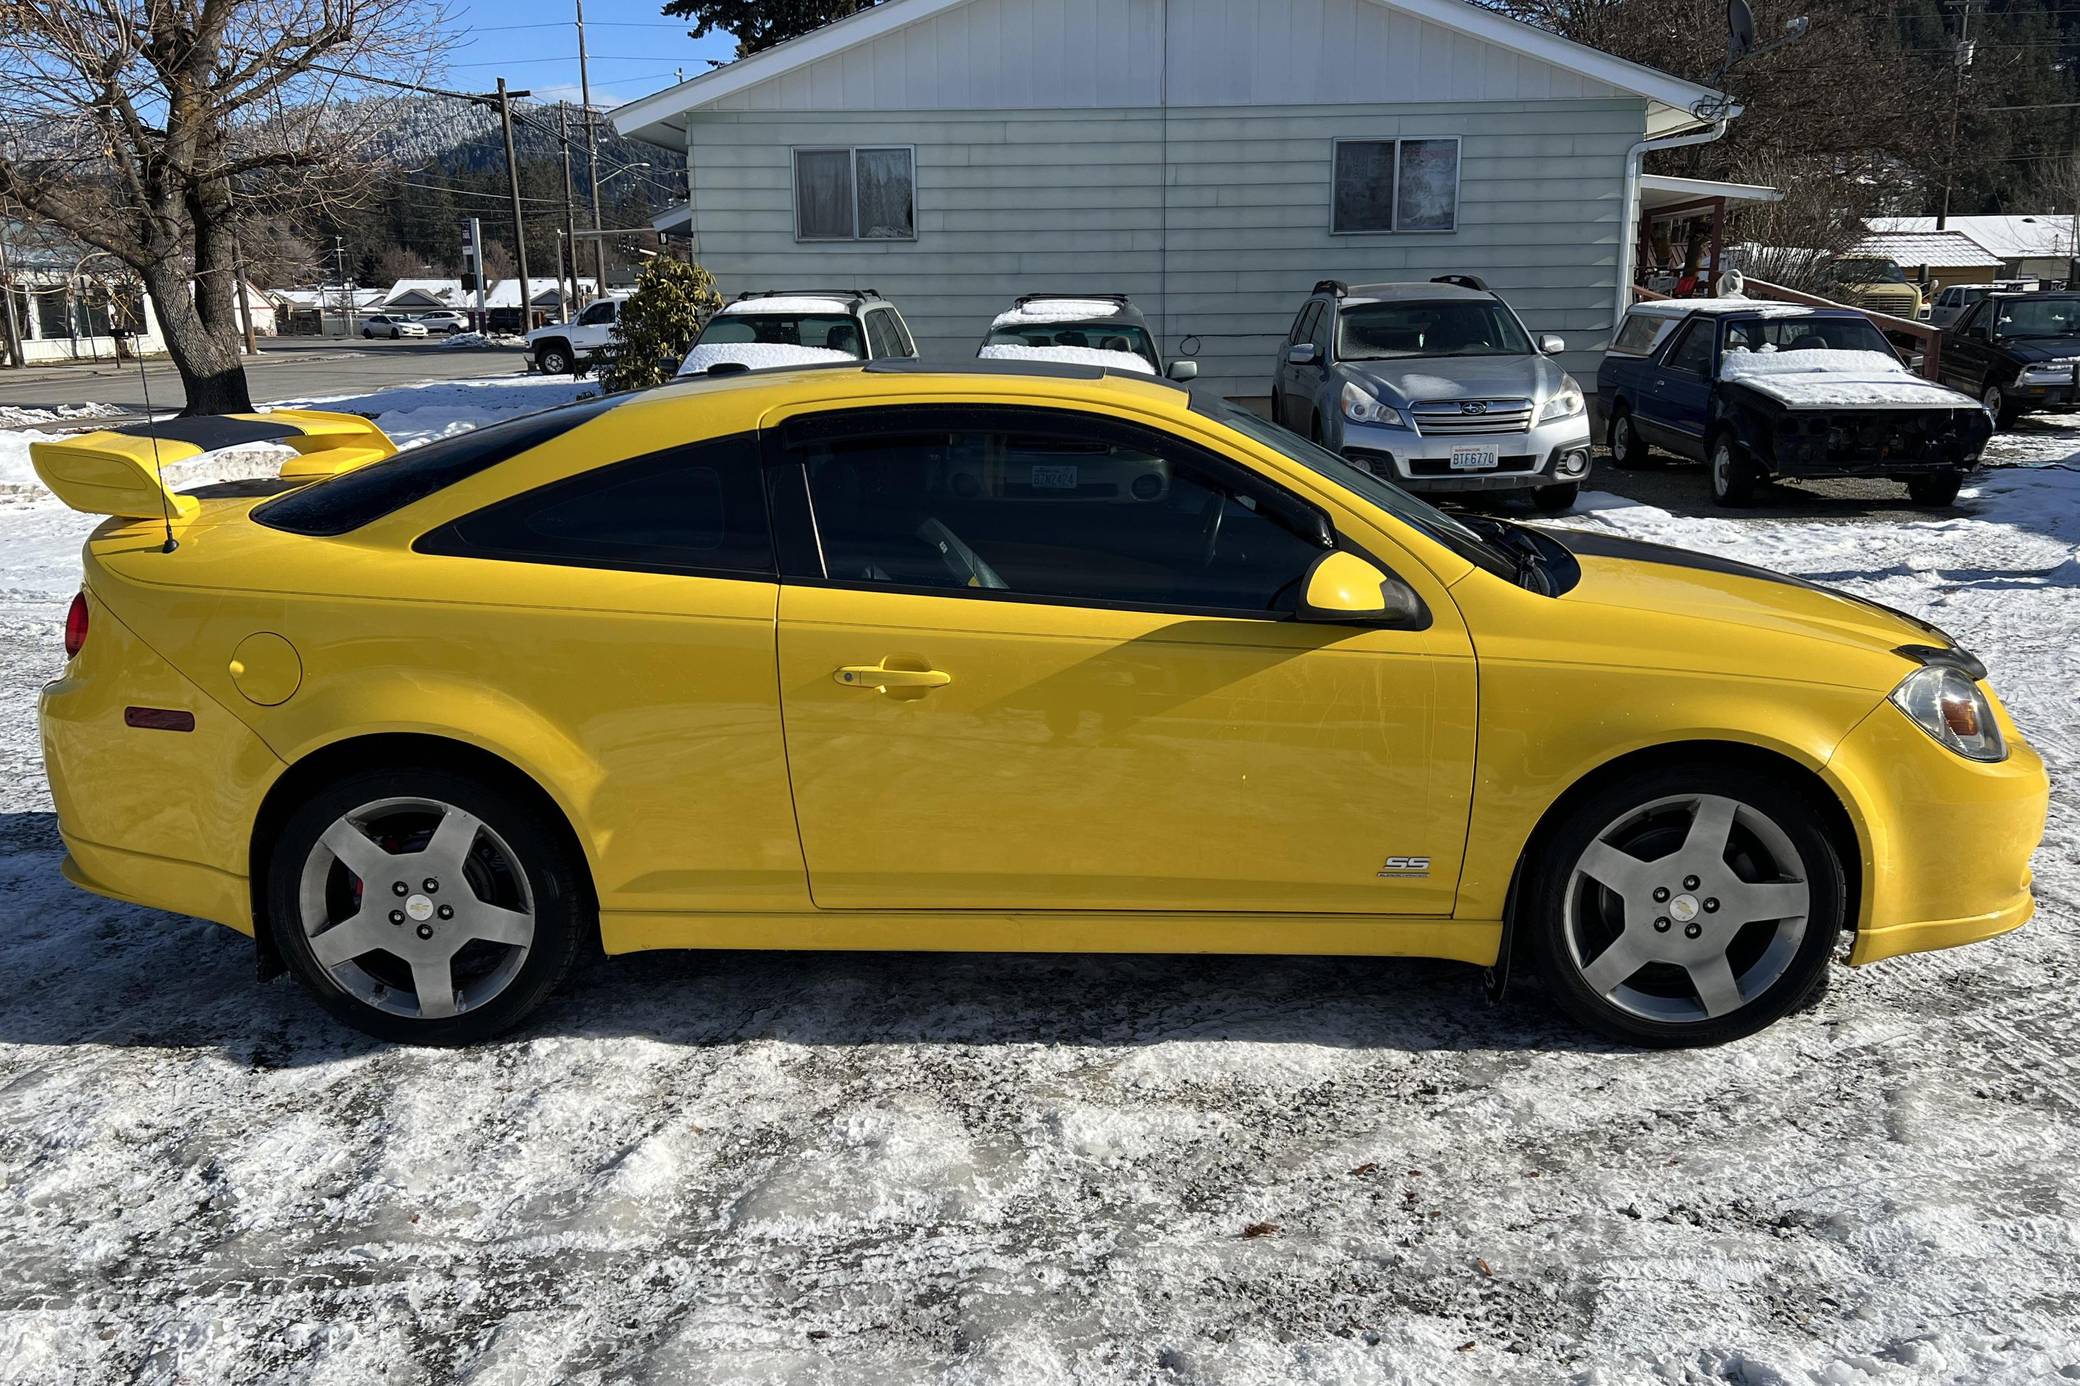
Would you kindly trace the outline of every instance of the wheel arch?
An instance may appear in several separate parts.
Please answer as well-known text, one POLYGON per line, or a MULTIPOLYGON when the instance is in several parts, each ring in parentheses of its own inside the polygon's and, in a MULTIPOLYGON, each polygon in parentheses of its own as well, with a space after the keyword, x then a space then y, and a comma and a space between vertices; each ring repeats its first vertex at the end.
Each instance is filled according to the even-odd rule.
POLYGON ((447 769, 484 781, 531 803, 547 826, 584 868, 578 886, 584 891, 596 932, 597 902, 591 857, 565 806, 532 775, 496 752, 452 737, 420 732, 375 732, 320 745, 287 766, 267 790, 256 813, 248 847, 248 881, 262 976, 273 976, 284 970, 265 923, 268 857, 286 819, 309 790, 347 772, 382 766, 447 769))
POLYGON ((1837 849, 1844 872, 1846 931, 1852 934, 1860 927, 1867 901, 1863 880, 1865 863, 1871 860, 1869 830, 1852 797, 1824 768, 1786 751, 1749 742, 1694 738, 1633 749, 1593 767, 1563 790, 1542 812, 1516 857, 1505 899, 1502 941, 1489 983, 1491 994, 1501 996, 1512 970, 1521 883, 1529 864, 1581 801, 1611 784, 1648 769, 1676 763, 1715 765, 1731 770, 1774 775, 1806 793, 1820 813, 1823 828, 1837 849))

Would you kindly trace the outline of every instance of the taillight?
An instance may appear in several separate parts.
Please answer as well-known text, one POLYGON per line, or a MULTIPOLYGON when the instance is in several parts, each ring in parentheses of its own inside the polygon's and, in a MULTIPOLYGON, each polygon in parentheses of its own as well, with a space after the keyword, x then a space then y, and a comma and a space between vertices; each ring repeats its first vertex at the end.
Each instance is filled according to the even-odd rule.
POLYGON ((68 659, 76 657, 84 646, 89 631, 89 611, 85 593, 81 591, 75 595, 68 611, 65 624, 64 643, 65 652, 68 659))

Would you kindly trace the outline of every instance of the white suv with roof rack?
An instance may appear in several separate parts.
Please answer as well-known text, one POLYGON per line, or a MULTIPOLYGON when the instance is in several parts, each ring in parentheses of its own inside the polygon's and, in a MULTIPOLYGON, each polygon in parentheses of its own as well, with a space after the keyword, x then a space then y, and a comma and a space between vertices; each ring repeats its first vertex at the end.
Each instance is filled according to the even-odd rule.
POLYGON ((752 291, 740 294, 709 319, 677 371, 680 377, 842 362, 916 358, 915 342, 899 310, 872 288, 752 291))
POLYGON ((1164 358, 1160 343, 1137 307, 1123 294, 1079 294, 1039 293, 1017 297, 1012 308, 995 317, 977 353, 979 359, 1049 361, 1161 376, 1181 383, 1197 377, 1196 361, 1164 358))

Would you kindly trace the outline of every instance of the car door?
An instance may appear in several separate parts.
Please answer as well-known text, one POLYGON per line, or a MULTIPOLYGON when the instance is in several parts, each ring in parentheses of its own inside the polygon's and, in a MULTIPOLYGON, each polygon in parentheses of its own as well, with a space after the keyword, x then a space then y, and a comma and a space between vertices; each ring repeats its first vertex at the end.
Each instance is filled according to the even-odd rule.
POLYGON ((1982 298, 1943 331, 1939 376, 1943 383, 1977 396, 1982 392, 1994 353, 1990 335, 1995 301, 1982 298))
POLYGON ((1452 908, 1469 804, 1475 684, 1469 641, 1442 587, 1421 630, 1307 624, 1285 617, 1303 572, 1323 550, 1323 515, 1203 441, 1102 415, 1065 411, 916 406, 803 414, 766 423, 777 510, 804 540, 784 562, 779 638, 781 703, 798 822, 816 906, 828 909, 1150 910, 1445 914, 1452 908))
POLYGON ((1322 301, 1310 299, 1296 316, 1285 344, 1280 347, 1275 371, 1278 399, 1278 416, 1274 421, 1290 428, 1305 430, 1307 401, 1313 392, 1314 377, 1313 368, 1296 364, 1289 359, 1292 346, 1311 342, 1313 325, 1323 309, 1322 301))
POLYGON ((1655 444, 1689 457, 1703 457, 1703 433, 1709 399, 1717 322, 1695 314, 1668 340, 1659 356, 1643 371, 1640 389, 1634 404, 1636 419, 1643 435, 1655 444))

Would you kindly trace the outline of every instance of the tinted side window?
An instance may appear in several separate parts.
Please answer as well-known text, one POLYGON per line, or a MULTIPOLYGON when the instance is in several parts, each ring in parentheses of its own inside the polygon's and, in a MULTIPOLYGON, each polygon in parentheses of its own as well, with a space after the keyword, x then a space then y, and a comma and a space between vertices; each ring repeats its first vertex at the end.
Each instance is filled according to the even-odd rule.
POLYGON ((310 535, 338 535, 367 524, 580 426, 627 399, 628 395, 609 395, 493 424, 408 449, 392 457, 304 487, 252 511, 253 520, 273 528, 310 535))
POLYGON ((615 310, 615 301, 607 300, 588 307, 579 318, 579 323, 590 325, 609 323, 613 322, 615 310))
POLYGON ((917 354, 915 344, 906 324, 898 312, 890 310, 885 313, 890 322, 899 348, 898 354, 908 357, 913 357, 917 354))
POLYGON ((1310 338, 1316 348, 1316 360, 1327 361, 1330 354, 1329 349, 1332 329, 1341 310, 1326 302, 1318 302, 1318 311, 1310 327, 1310 338))
POLYGON ((1044 418, 1032 426, 899 430, 795 444, 789 454, 805 465, 827 573, 833 581, 1165 609, 1213 610, 1263 616, 1289 610, 1298 582, 1322 547, 1300 502, 1233 472, 1184 442, 1149 433, 1044 418))
POLYGON ((1317 310, 1317 303, 1311 299, 1299 311, 1289 332, 1288 343, 1295 344, 1309 340, 1308 329, 1311 314, 1317 310))
POLYGON ((424 535, 415 547, 422 552, 571 566, 707 574, 771 574, 774 566, 755 440, 748 434, 689 445, 594 469, 489 506, 424 535))
POLYGON ((876 359, 899 355, 900 350, 890 325, 891 315, 881 311, 872 311, 865 315, 866 331, 872 355, 876 359))
POLYGON ((1709 370, 1715 324, 1706 320, 1694 319, 1683 330, 1682 336, 1671 348, 1664 362, 1667 369, 1703 378, 1709 370))

